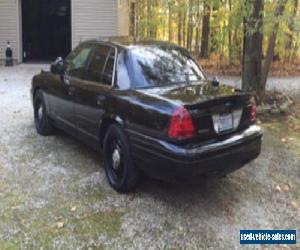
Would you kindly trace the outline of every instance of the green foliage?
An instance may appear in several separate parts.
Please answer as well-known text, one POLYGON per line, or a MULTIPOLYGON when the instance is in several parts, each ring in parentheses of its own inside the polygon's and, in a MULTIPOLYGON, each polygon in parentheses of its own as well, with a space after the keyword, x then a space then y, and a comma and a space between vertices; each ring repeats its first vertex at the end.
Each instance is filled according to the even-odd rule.
MULTIPOLYGON (((252 13, 251 0, 149 0, 136 0, 137 26, 137 36, 142 39, 146 39, 167 40, 188 47, 187 41, 191 40, 191 50, 199 54, 197 45, 201 44, 201 38, 203 26, 203 17, 206 13, 205 10, 210 12, 210 25, 209 54, 221 59, 227 59, 231 58, 230 62, 235 62, 240 60, 242 53, 244 30, 244 20, 252 13), (204 8, 206 4, 209 6, 208 10, 204 8)), ((267 47, 270 34, 273 32, 274 23, 279 21, 279 28, 276 45, 275 54, 281 58, 286 59, 294 58, 299 56, 300 21, 298 0, 289 0, 282 16, 276 17, 275 12, 278 1, 268 0, 264 0, 263 26, 263 30, 259 30, 264 34, 263 46, 265 52, 267 47)), ((257 20, 251 20, 249 26, 246 22, 246 32, 253 33, 259 25, 256 24, 257 20)))

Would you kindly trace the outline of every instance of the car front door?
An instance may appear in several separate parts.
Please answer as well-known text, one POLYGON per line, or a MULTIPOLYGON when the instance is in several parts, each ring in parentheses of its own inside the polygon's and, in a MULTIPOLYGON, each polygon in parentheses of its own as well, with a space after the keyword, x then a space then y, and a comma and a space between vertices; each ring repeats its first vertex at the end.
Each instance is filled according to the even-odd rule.
POLYGON ((81 132, 88 138, 92 139, 93 141, 97 141, 99 129, 99 124, 107 108, 106 105, 106 100, 110 93, 113 86, 113 82, 115 66, 115 62, 117 51, 115 48, 105 45, 97 45, 94 50, 93 55, 92 55, 83 81, 75 83, 75 110, 77 129, 81 132))
POLYGON ((75 118, 74 95, 74 86, 81 82, 85 72, 87 62, 91 53, 93 49, 93 45, 86 43, 81 45, 72 51, 65 61, 65 71, 62 77, 61 81, 55 83, 58 85, 54 87, 55 91, 54 95, 52 95, 51 105, 55 115, 56 119, 64 125, 66 125, 69 127, 76 128, 75 118))

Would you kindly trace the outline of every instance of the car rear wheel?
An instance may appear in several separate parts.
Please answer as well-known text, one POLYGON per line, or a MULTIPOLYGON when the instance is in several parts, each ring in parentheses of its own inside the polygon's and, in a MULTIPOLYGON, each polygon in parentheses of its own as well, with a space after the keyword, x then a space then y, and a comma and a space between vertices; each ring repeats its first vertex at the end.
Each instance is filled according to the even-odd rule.
POLYGON ((105 169, 108 180, 110 184, 117 192, 124 193, 131 191, 137 185, 139 176, 138 172, 131 159, 129 146, 127 137, 120 126, 114 124, 109 127, 104 140, 103 152, 104 154, 104 161, 105 169))
POLYGON ((50 120, 48 117, 46 110, 42 92, 39 90, 38 90, 35 95, 34 98, 34 117, 35 125, 37 132, 41 135, 45 136, 52 135, 54 131, 53 125, 52 125, 50 120))

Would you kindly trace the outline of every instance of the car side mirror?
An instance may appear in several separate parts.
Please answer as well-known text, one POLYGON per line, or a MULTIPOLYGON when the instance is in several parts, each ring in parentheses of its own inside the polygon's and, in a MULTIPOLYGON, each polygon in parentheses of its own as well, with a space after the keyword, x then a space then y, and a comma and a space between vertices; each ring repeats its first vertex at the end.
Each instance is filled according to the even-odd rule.
POLYGON ((217 76, 214 76, 212 80, 212 85, 215 87, 219 87, 220 83, 220 82, 217 76))
POLYGON ((58 57, 51 65, 50 70, 53 74, 58 75, 63 75, 64 73, 64 62, 62 58, 60 57, 58 57))

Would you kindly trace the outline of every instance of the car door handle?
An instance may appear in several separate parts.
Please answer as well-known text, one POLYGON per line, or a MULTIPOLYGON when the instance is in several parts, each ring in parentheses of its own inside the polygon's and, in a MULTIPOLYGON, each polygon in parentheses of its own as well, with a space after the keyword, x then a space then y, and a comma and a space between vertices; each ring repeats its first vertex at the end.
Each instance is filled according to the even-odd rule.
POLYGON ((105 100, 105 96, 98 96, 97 99, 97 105, 102 105, 103 101, 105 100))

